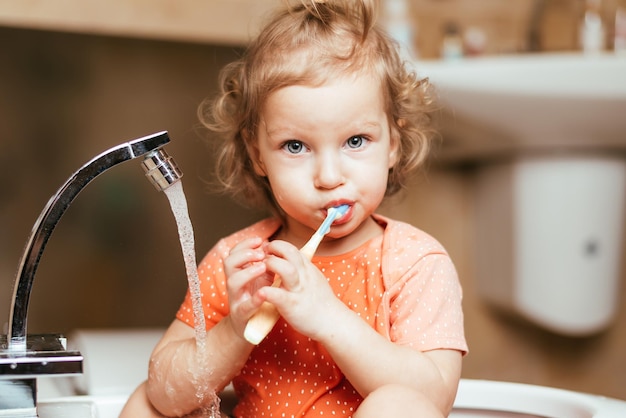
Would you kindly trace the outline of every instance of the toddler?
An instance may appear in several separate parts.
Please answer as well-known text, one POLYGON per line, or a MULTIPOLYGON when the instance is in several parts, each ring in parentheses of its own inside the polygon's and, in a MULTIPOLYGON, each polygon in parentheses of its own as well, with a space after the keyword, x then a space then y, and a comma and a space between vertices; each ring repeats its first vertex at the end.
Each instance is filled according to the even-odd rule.
POLYGON ((200 112, 208 129, 223 138, 218 161, 219 179, 226 190, 257 207, 268 207, 274 215, 219 241, 199 265, 207 332, 202 351, 195 342, 192 297, 188 294, 174 320, 151 356, 149 378, 131 397, 121 416, 187 416, 207 411, 214 395, 232 381, 238 401, 232 413, 235 417, 444 417, 450 412, 460 377, 462 358, 467 351, 463 328, 460 285, 449 255, 436 240, 413 226, 375 214, 384 198, 401 190, 409 174, 422 163, 428 151, 430 86, 406 68, 393 41, 376 24, 376 0, 301 1, 274 16, 240 60, 223 69, 220 95, 200 112), (275 305, 281 317, 269 335, 257 347, 244 339, 245 325, 265 301, 275 305), (298 251, 326 218, 328 208, 348 204, 349 210, 332 225, 311 262, 298 251), (270 286, 275 276, 281 276, 281 286, 270 286))

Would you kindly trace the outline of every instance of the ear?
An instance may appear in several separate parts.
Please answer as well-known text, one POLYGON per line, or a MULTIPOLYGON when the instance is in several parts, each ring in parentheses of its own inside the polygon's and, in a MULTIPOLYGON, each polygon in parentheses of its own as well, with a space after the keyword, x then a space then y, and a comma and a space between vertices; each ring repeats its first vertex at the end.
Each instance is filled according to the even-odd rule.
POLYGON ((255 174, 256 174, 262 177, 266 177, 267 175, 262 159, 260 157, 260 153, 256 145, 252 145, 248 147, 248 153, 250 157, 255 174))
MULTIPOLYGON (((390 130, 390 136, 389 159, 389 163, 388 168, 390 169, 394 167, 399 160, 400 144, 400 131, 393 125, 390 130)), ((397 126, 401 128, 406 122, 402 119, 397 120, 397 126)))
POLYGON ((263 165, 262 161, 255 159, 252 160, 252 161, 254 172, 261 177, 265 177, 267 176, 264 165, 263 165))

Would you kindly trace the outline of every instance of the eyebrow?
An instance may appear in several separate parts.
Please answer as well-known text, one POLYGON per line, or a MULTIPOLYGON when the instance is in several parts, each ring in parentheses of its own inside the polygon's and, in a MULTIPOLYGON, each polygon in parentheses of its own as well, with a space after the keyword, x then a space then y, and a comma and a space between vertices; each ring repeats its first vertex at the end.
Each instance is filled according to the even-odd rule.
POLYGON ((381 128, 382 126, 380 122, 376 121, 365 121, 359 126, 364 126, 368 128, 381 128))
MULTIPOLYGON (((345 130, 359 132, 363 130, 376 129, 382 129, 382 124, 378 121, 368 121, 358 122, 347 124, 345 130)), ((291 133, 295 130, 292 127, 283 125, 268 129, 268 125, 266 123, 262 123, 264 131, 267 135, 271 137, 279 132, 282 136, 284 133, 288 133, 291 137, 291 133)))

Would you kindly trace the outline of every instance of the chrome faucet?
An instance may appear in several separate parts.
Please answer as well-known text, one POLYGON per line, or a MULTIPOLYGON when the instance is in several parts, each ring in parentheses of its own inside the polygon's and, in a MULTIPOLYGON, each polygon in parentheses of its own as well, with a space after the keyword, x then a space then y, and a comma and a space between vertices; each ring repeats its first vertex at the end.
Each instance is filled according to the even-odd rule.
POLYGON ((45 247, 57 223, 80 191, 97 176, 117 164, 140 157, 144 157, 142 165, 148 178, 158 190, 164 190, 181 178, 182 174, 172 159, 161 147, 170 141, 167 132, 160 132, 113 147, 97 156, 83 166, 69 178, 66 182, 50 199, 35 223, 20 261, 15 281, 9 323, 8 335, 0 337, 0 416, 5 416, 7 410, 11 411, 9 416, 36 417, 36 377, 44 375, 60 375, 82 373, 83 356, 78 351, 69 351, 64 336, 56 334, 26 335, 26 321, 30 296, 36 270, 45 247))

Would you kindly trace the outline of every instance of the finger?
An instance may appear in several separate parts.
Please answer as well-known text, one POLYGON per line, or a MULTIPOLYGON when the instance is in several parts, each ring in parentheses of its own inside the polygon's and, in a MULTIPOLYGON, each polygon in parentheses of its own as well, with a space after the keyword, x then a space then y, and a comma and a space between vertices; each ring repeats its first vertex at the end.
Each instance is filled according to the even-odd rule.
POLYGON ((255 294, 255 297, 262 302, 266 301, 275 305, 278 307, 283 305, 285 296, 286 290, 275 287, 269 286, 261 289, 255 294))
MULTIPOLYGON (((304 266, 304 258, 300 251, 296 247, 289 243, 282 241, 273 241, 267 245, 265 249, 266 257, 265 261, 273 265, 276 265, 277 268, 286 267, 287 265, 279 262, 280 259, 287 261, 297 269, 302 269, 304 266)), ((276 273, 282 273, 282 271, 276 271, 276 273)))
POLYGON ((239 293, 239 290, 243 288, 253 281, 260 277, 264 276, 268 274, 266 265, 262 262, 256 262, 252 263, 248 263, 245 267, 242 267, 227 277, 227 284, 235 293, 239 293))
POLYGON ((230 251, 231 253, 245 248, 258 248, 262 246, 263 246, 263 239, 260 237, 251 237, 243 240, 239 242, 232 247, 230 251))
POLYGON ((264 246, 266 254, 271 255, 275 255, 279 257, 288 259, 293 257, 300 253, 297 247, 292 244, 285 241, 279 240, 275 240, 270 242, 265 246, 264 246))
POLYGON ((225 258, 224 263, 227 274, 233 274, 236 270, 244 268, 249 264, 262 261, 265 256, 265 253, 262 248, 262 240, 259 238, 254 238, 245 240, 238 244, 230 251, 229 255, 225 258))
POLYGON ((267 270, 273 273, 280 278, 281 284, 280 286, 292 291, 299 283, 299 271, 296 265, 295 265, 290 261, 271 254, 264 260, 267 270))
POLYGON ((259 292, 255 292, 254 294, 250 295, 243 299, 239 305, 239 311, 242 316, 247 319, 254 315, 265 301, 264 295, 259 292))

